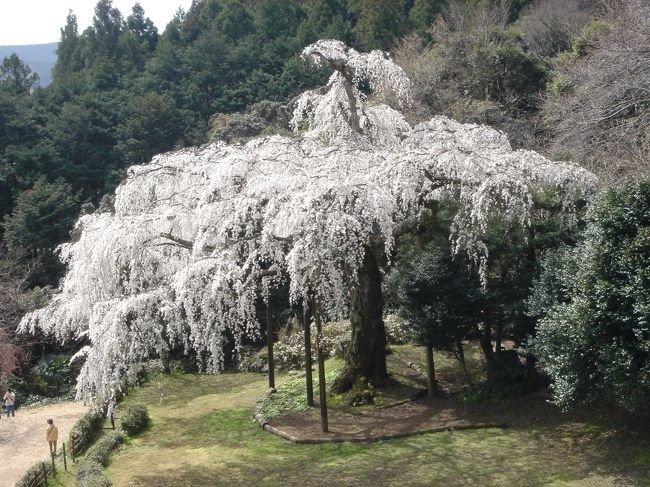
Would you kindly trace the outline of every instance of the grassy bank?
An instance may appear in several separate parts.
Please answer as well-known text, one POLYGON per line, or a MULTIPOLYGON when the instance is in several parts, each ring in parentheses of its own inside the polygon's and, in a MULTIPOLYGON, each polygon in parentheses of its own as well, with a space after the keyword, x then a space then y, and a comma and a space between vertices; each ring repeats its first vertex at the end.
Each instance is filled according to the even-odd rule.
MULTIPOLYGON (((114 456, 106 472, 115 486, 210 486, 256 485, 273 486, 360 485, 401 485, 598 486, 650 484, 650 446, 646 436, 622 429, 596 414, 585 411, 562 415, 536 398, 530 414, 523 410, 512 411, 514 425, 510 428, 438 433, 370 444, 296 445, 262 431, 250 415, 254 405, 266 389, 266 377, 260 374, 228 373, 218 377, 187 375, 163 376, 132 393, 121 407, 123 411, 132 402, 147 403, 153 422, 151 428, 131 441, 114 456)), ((287 377, 280 375, 279 383, 287 377)))

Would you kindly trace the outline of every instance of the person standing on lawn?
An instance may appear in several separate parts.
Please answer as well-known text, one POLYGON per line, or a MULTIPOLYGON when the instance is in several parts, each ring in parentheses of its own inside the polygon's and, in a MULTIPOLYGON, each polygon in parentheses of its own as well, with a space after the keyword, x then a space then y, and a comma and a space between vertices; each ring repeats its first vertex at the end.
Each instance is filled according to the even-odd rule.
POLYGON ((46 438, 49 444, 50 451, 51 455, 56 456, 57 454, 58 429, 58 427, 54 425, 53 419, 48 419, 47 422, 49 426, 46 431, 46 438))
POLYGON ((6 413, 7 417, 11 416, 15 418, 15 395, 11 389, 8 389, 5 393, 4 397, 6 413))

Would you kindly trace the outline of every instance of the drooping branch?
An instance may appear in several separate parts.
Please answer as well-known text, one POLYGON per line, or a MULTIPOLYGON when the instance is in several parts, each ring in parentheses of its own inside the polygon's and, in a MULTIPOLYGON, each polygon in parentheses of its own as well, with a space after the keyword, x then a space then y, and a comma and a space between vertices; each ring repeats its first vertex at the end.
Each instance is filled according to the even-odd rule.
POLYGON ((164 238, 170 241, 174 244, 186 249, 192 250, 194 245, 193 242, 175 236, 171 234, 171 231, 166 233, 160 233, 160 237, 164 238))

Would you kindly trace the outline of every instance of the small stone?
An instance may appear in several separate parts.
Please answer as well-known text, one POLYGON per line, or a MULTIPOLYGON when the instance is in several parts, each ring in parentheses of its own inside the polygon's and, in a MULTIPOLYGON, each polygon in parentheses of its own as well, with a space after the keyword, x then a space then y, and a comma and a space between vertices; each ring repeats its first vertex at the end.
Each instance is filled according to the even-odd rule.
POLYGON ((276 388, 272 387, 268 389, 267 394, 272 394, 277 392, 276 388))
POLYGON ((288 375, 293 376, 297 375, 299 373, 295 370, 289 370, 288 373, 288 375))

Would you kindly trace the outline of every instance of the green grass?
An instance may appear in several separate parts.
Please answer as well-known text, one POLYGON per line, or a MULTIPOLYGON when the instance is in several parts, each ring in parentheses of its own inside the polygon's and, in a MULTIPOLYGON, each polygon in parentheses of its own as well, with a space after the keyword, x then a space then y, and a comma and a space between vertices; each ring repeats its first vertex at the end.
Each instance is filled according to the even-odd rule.
MULTIPOLYGON (((146 403, 152 418, 152 427, 131 440, 113 456, 106 473, 115 486, 319 486, 323 485, 388 486, 475 485, 498 486, 583 486, 650 485, 650 444, 646 436, 618 428, 587 411, 564 416, 541 402, 536 408, 512 411, 514 424, 511 428, 436 433, 369 444, 296 445, 262 430, 252 416, 254 405, 266 392, 267 380, 263 374, 227 373, 220 376, 180 375, 161 376, 131 393, 119 407, 123 411, 133 402, 146 403), (546 411, 546 416, 539 416, 538 411, 546 411)), ((297 400, 297 386, 285 395, 297 400)), ((277 378, 278 384, 288 379, 281 373, 277 378)), ((440 374, 445 370, 441 359, 440 374)), ((296 384, 304 378, 295 377, 296 384)), ((73 485, 63 482, 55 485, 73 485)))
MULTIPOLYGON (((267 395, 262 401, 261 413, 267 419, 271 419, 290 412, 297 412, 309 410, 306 399, 305 373, 301 373, 296 376, 288 378, 285 382, 279 385, 275 393, 267 395)), ((325 364, 325 382, 328 392, 332 383, 338 375, 340 369, 343 365, 343 361, 339 359, 330 359, 325 364)), ((313 386, 315 402, 318 405, 319 397, 319 389, 320 381, 316 371, 313 375, 313 386)))

